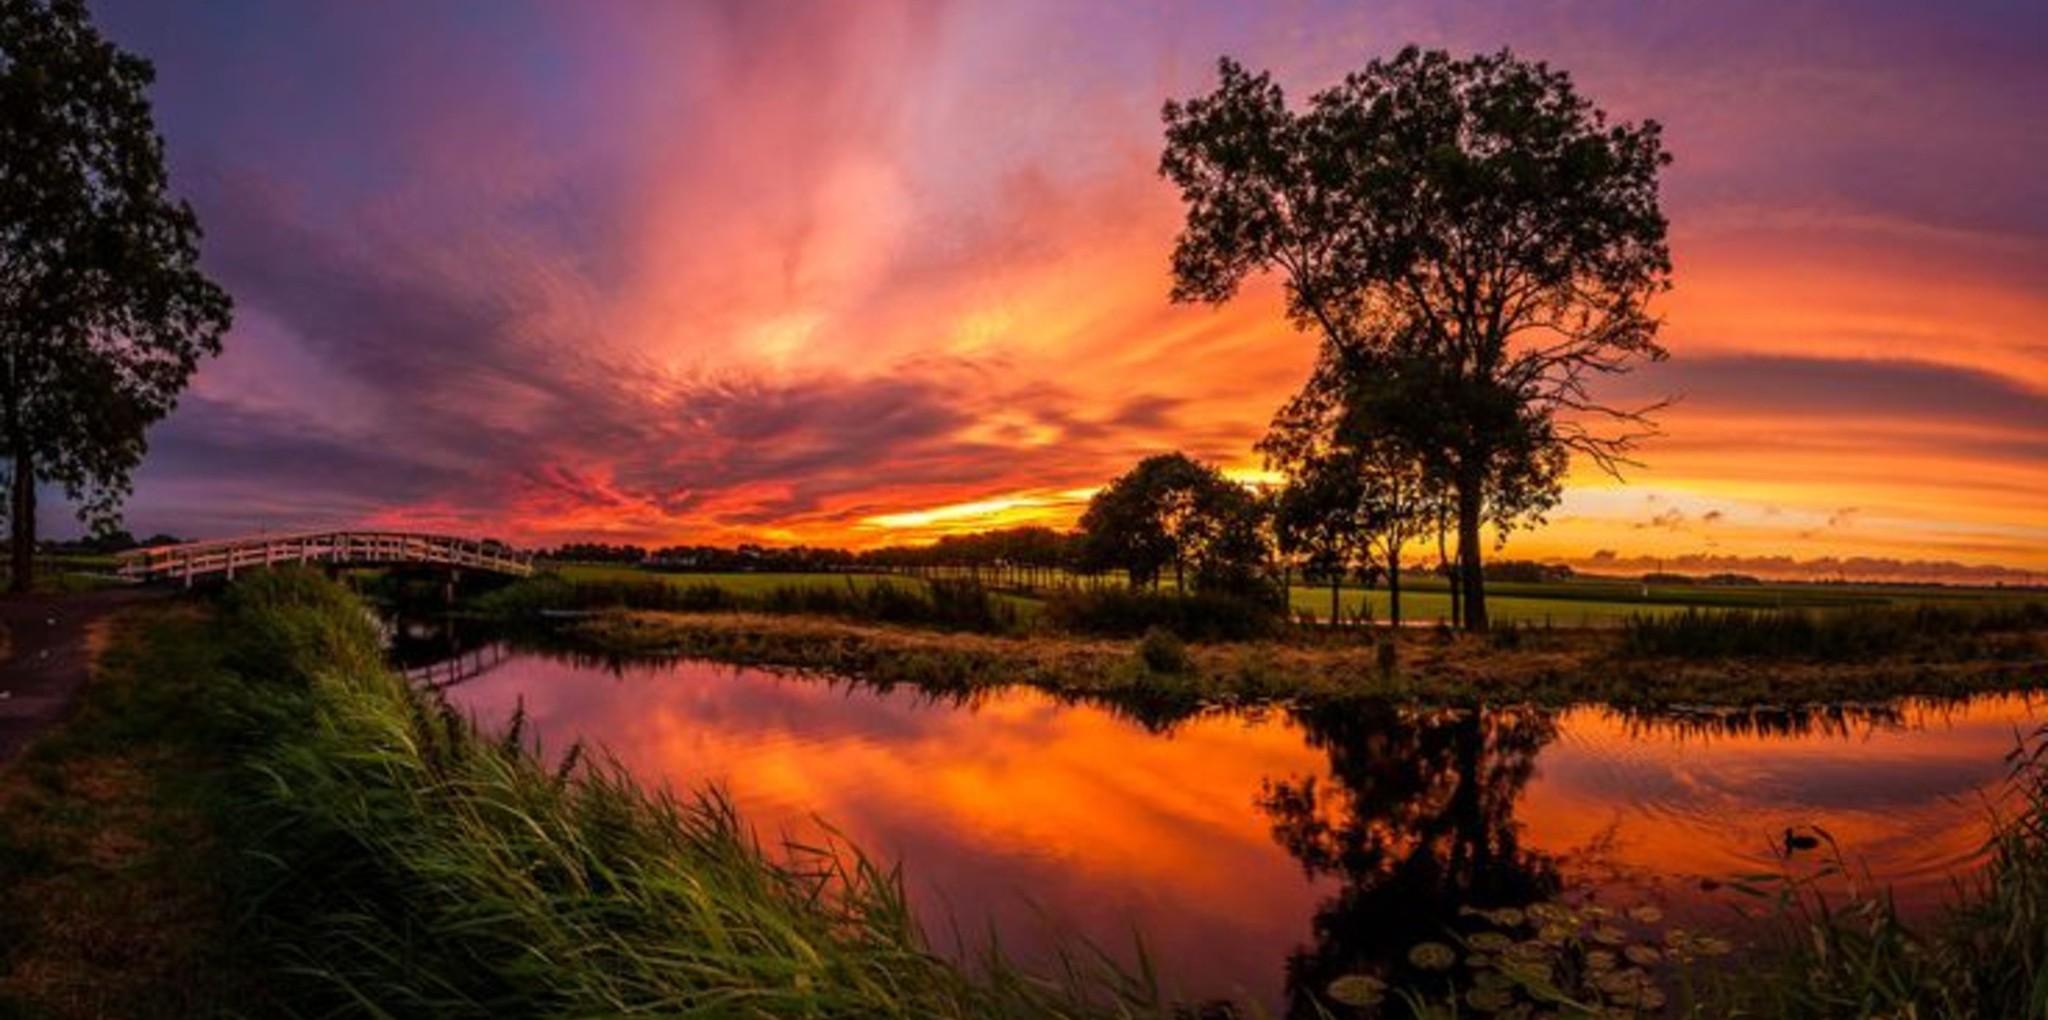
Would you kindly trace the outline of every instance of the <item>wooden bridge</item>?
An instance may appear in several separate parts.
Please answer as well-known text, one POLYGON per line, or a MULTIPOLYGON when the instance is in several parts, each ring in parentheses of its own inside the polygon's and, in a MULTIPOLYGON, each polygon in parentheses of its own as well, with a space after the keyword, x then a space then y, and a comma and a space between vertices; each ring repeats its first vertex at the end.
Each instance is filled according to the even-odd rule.
POLYGON ((459 654, 447 660, 406 670, 404 675, 414 684, 431 691, 445 690, 488 673, 514 657, 511 648, 504 642, 494 642, 459 654))
POLYGON ((188 586, 196 579, 220 576, 230 580, 241 570, 293 563, 347 565, 426 564, 523 576, 533 574, 532 556, 498 542, 422 533, 382 531, 331 531, 243 537, 140 549, 121 554, 120 575, 135 581, 179 580, 188 586))

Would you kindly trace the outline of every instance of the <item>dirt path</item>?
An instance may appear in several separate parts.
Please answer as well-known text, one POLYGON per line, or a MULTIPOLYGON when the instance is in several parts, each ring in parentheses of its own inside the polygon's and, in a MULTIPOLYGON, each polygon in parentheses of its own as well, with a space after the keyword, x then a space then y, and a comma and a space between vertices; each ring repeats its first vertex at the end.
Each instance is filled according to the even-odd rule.
POLYGON ((69 714, 89 676, 91 657, 89 639, 93 625, 121 608, 155 596, 151 591, 117 589, 82 595, 58 596, 8 596, 0 599, 0 624, 9 632, 5 652, 0 654, 0 766, 12 761, 37 735, 69 714))

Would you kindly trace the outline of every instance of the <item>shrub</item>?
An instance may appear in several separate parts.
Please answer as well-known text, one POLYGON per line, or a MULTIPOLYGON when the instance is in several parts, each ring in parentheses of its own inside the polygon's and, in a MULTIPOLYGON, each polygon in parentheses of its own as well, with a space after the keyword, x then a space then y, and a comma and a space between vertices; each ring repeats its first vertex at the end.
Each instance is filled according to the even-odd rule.
POLYGON ((1063 591, 1054 593, 1046 602, 1045 619, 1057 629, 1075 633, 1109 637, 1139 637, 1155 627, 1166 630, 1187 641, 1240 641, 1274 636, 1285 619, 1279 609, 1263 602, 1215 593, 1161 593, 1119 588, 1094 591, 1063 591))
POLYGON ((1154 625, 1145 632, 1138 646, 1139 657, 1149 672, 1164 674, 1179 674, 1187 672, 1191 666, 1186 646, 1172 631, 1154 625))

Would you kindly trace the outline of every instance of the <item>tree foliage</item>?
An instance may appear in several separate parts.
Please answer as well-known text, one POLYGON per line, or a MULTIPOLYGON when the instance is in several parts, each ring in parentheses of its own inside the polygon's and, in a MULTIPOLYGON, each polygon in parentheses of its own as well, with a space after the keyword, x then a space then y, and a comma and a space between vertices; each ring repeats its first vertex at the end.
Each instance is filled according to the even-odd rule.
MULTIPOLYGON (((1444 518, 1448 493, 1422 447, 1393 424, 1393 415, 1403 413, 1408 392, 1395 375, 1347 373, 1328 345, 1306 385, 1280 410, 1259 446, 1269 464, 1290 478, 1280 497, 1282 539, 1300 545, 1315 567, 1349 547, 1352 568, 1388 578, 1392 623, 1401 623, 1400 582, 1406 549, 1444 518), (1344 527, 1353 531, 1347 538, 1337 533, 1344 527)), ((1336 616, 1337 592, 1332 588, 1332 617, 1336 616)))
POLYGON ((1091 569, 1125 569, 1133 586, 1157 585, 1165 570, 1172 567, 1179 588, 1252 595, 1269 586, 1262 506, 1250 491, 1222 476, 1216 469, 1176 453, 1149 457, 1094 495, 1082 519, 1084 565, 1091 569))
POLYGON ((1272 77, 1224 59, 1214 93, 1165 106, 1166 144, 1159 170, 1183 193, 1187 218, 1173 255, 1176 301, 1227 302, 1248 276, 1271 271, 1282 277, 1290 321, 1321 336, 1331 369, 1351 379, 1380 378, 1382 398, 1371 402, 1379 430, 1400 436, 1457 498, 1459 558, 1472 627, 1486 626, 1479 532, 1488 521, 1502 529, 1534 519, 1555 502, 1566 457, 1577 451, 1616 471, 1648 429, 1648 408, 1622 409, 1600 402, 1593 381, 1665 355, 1648 302, 1668 287, 1670 264, 1657 175, 1668 162, 1656 122, 1614 123, 1577 93, 1566 73, 1502 52, 1465 58, 1410 47, 1390 60, 1374 60, 1295 112, 1272 77))
POLYGON ((162 140, 155 131, 146 92, 154 76, 151 64, 112 45, 96 31, 81 0, 0 0, 0 346, 0 436, 10 476, 16 586, 25 585, 34 540, 36 483, 58 484, 96 530, 112 526, 146 446, 145 428, 169 413, 202 358, 215 354, 231 319, 231 301, 198 267, 199 226, 189 206, 169 195, 162 140))

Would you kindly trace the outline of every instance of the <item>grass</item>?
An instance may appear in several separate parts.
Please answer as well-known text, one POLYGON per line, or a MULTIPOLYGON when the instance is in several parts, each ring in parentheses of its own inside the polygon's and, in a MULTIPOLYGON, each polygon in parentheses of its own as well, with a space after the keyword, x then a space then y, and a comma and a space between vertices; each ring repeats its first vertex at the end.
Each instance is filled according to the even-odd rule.
POLYGON ((1124 977, 1081 950, 1050 976, 1024 975, 992 948, 964 967, 928 949, 894 875, 844 845, 764 849, 715 791, 679 797, 643 790, 606 758, 572 752, 567 765, 549 769, 517 733, 490 739, 385 668, 370 620, 344 590, 306 570, 255 573, 237 582, 217 615, 185 608, 135 629, 116 649, 112 683, 95 686, 79 726, 36 753, 53 776, 96 756, 141 756, 148 781, 116 784, 113 802, 82 798, 68 781, 28 806, 37 824, 7 827, 8 895, 27 907, 0 915, 20 932, 5 988, 16 1016, 178 1016, 232 1010, 251 1015, 492 1016, 1085 1017, 1164 1015, 1142 977, 1124 977), (109 978, 99 943, 52 936, 60 926, 118 928, 129 945, 172 954, 109 978), (82 842, 112 838, 151 864, 96 867, 82 842), (156 814, 133 840, 115 802, 156 814), (17 979, 38 961, 69 970, 65 980, 17 979), (191 798, 157 802, 171 780, 192 784, 191 798))
POLYGON ((206 693, 198 682, 213 654, 204 644, 205 625, 190 607, 124 622, 122 634, 100 658, 99 670, 72 720, 0 774, 0 1017, 81 1018, 167 1018, 208 1016, 261 1004, 260 983, 233 933, 233 912, 219 893, 238 863, 220 836, 224 759, 191 724, 191 705, 206 693))
POLYGON ((683 572, 651 571, 623 564, 559 563, 547 565, 549 570, 572 582, 609 581, 643 581, 656 580, 679 587, 709 585, 742 595, 763 595, 774 589, 793 586, 839 588, 849 585, 864 587, 876 584, 922 585, 918 579, 883 573, 809 573, 683 572))
POLYGON ((488 617, 514 621, 541 618, 553 612, 613 609, 642 609, 717 612, 746 611, 784 615, 814 615, 987 633, 1017 633, 1028 626, 1015 601, 968 581, 942 580, 927 582, 890 578, 857 584, 850 578, 839 585, 800 583, 734 589, 709 582, 679 583, 648 577, 574 578, 550 572, 510 584, 474 599, 469 608, 488 617))
POLYGON ((1794 659, 1852 663, 1869 662, 1909 654, 1922 661, 1966 661, 1976 659, 2039 661, 2048 657, 2048 603, 2011 602, 1968 605, 1935 604, 1863 606, 1829 612, 1805 610, 1766 613, 1746 610, 1708 612, 1692 609, 1659 618, 1636 617, 1627 626, 1622 646, 1630 655, 1708 659, 1794 659))
POLYGON ((1774 898, 1779 940, 1756 960, 1746 980, 1730 983, 1720 995, 1726 1013, 1803 1020, 1826 1020, 1837 1017, 1909 1017, 1930 1020, 2041 1020, 2048 1017, 2048 760, 2048 731, 2041 731, 2013 756, 2018 809, 1999 823, 1989 845, 1990 861, 1979 873, 1958 883, 1956 900, 1942 916, 1918 927, 1902 921, 1885 892, 1850 882, 1847 892, 1831 898, 1819 892, 1819 881, 1849 877, 1838 848, 1833 854, 1837 863, 1814 878, 1758 890, 1774 898))
MULTIPOLYGON (((1531 626, 1566 628, 1616 627, 1635 616, 1675 613, 1685 610, 1684 604, 1596 600, 1552 595, 1498 595, 1489 590, 1487 606, 1494 621, 1531 626)), ((1447 622, 1451 619, 1451 600, 1447 590, 1410 590, 1404 586, 1401 602, 1404 622, 1412 624, 1447 622)), ((1345 618, 1384 623, 1391 618, 1391 599, 1384 589, 1345 588, 1340 591, 1340 611, 1345 618)), ((1326 623, 1330 609, 1329 588, 1295 586, 1289 589, 1289 607, 1297 617, 1306 616, 1326 623)))
MULTIPOLYGON (((1553 583, 1489 582, 1488 609, 1497 622, 1560 628, 1609 628, 1625 626, 1632 618, 1677 615, 1688 609, 1831 610, 1861 606, 1982 604, 2048 600, 2048 593, 2026 590, 1929 586, 1772 583, 1752 586, 1694 585, 1653 585, 1611 578, 1579 578, 1553 583)), ((925 584, 920 578, 880 573, 669 573, 643 570, 629 565, 566 563, 551 567, 564 578, 576 582, 657 580, 676 586, 713 586, 744 596, 757 596, 777 588, 925 584)), ((1429 623, 1451 619, 1451 601, 1444 579, 1413 571, 1403 578, 1402 614, 1407 621, 1429 623)), ((1390 605, 1385 587, 1367 589, 1351 584, 1340 588, 1340 611, 1346 619, 1388 620, 1390 605)), ((1329 587, 1296 583, 1288 590, 1290 614, 1326 621, 1330 608, 1329 587)), ((1037 618, 1045 589, 997 592, 1027 621, 1037 618)), ((1075 577, 1076 588, 1120 587, 1115 579, 1075 577)))
MULTIPOLYGON (((96 555, 39 555, 36 559, 33 590, 42 594, 60 595, 77 594, 113 587, 125 586, 126 582, 114 577, 119 567, 118 557, 96 555)), ((4 591, 11 580, 11 572, 4 564, 0 564, 0 591, 4 591)))

